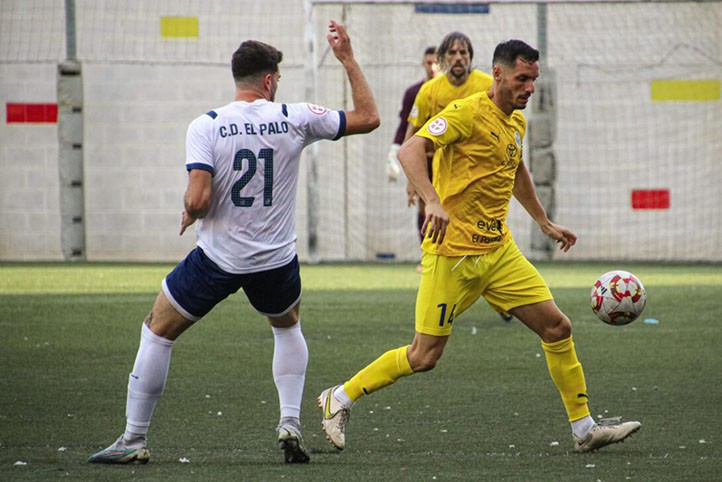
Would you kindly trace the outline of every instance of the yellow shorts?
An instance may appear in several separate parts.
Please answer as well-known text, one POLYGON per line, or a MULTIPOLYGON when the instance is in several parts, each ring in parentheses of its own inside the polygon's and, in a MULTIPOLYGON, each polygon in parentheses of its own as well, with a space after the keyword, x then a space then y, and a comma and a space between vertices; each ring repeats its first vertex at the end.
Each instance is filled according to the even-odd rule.
POLYGON ((475 303, 482 296, 496 311, 505 312, 517 307, 554 299, 545 281, 536 269, 519 250, 514 241, 510 241, 492 252, 481 255, 470 255, 462 257, 447 257, 424 252, 422 259, 422 277, 417 296, 415 314, 415 328, 417 332, 437 336, 446 336, 450 335, 454 319, 475 303))

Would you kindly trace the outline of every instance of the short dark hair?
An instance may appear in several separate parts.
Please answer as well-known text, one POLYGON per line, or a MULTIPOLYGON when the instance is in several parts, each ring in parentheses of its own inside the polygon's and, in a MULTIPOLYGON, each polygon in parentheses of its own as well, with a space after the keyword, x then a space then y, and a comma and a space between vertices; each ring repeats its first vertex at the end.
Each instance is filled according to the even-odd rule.
POLYGON ((469 53, 470 61, 473 60, 473 47, 471 41, 468 36, 463 33, 455 31, 446 35, 439 46, 437 55, 440 61, 443 60, 443 57, 445 54, 452 46, 455 41, 459 41, 465 43, 469 53))
POLYGON ((273 73, 278 72, 278 64, 281 63, 283 55, 282 52, 271 46, 262 42, 254 40, 249 40, 241 43, 237 50, 233 53, 231 65, 234 80, 237 81, 260 74, 273 73))
POLYGON ((539 51, 535 49, 523 41, 515 39, 511 39, 497 45, 494 51, 493 56, 492 65, 496 65, 500 63, 509 66, 513 66, 518 58, 530 63, 537 62, 539 59, 539 51))
POLYGON ((437 50, 436 46, 430 46, 425 49, 424 56, 431 55, 435 55, 437 54, 437 50))

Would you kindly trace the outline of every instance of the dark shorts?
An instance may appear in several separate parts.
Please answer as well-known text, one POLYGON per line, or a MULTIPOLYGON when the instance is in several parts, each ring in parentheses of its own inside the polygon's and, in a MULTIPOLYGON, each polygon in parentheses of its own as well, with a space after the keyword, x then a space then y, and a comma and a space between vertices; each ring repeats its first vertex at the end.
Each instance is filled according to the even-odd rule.
POLYGON ((204 316, 221 301, 242 288, 252 306, 262 315, 274 317, 284 315, 294 307, 301 297, 301 283, 297 255, 291 262, 284 266, 265 271, 242 274, 233 274, 225 272, 206 256, 201 248, 196 247, 163 280, 162 288, 170 303, 187 319, 196 321, 204 316))

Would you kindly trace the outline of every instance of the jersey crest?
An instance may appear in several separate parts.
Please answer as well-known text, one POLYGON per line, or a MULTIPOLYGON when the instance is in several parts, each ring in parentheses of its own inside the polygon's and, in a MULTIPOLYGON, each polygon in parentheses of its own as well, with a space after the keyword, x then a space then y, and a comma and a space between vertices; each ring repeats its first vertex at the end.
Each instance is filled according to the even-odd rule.
POLYGON ((447 120, 443 117, 439 117, 429 123, 428 128, 429 133, 435 136, 439 136, 446 132, 448 125, 447 120))
POLYGON ((325 107, 314 104, 308 103, 307 105, 309 109, 312 113, 318 115, 322 115, 324 114, 328 111, 325 107))

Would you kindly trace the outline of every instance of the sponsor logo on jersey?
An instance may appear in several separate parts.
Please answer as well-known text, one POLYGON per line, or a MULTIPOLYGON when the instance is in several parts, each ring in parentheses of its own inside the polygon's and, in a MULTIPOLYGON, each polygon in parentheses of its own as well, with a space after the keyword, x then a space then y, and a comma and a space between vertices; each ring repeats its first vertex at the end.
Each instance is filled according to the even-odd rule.
POLYGON ((517 146, 520 147, 521 147, 521 137, 519 132, 517 131, 515 131, 515 141, 517 146))
POLYGON ((442 135, 447 129, 448 125, 446 119, 443 117, 438 117, 438 118, 429 123, 427 129, 429 133, 435 136, 442 135))
POLYGON ((503 222, 498 219, 493 219, 491 220, 479 220, 476 225, 479 230, 493 232, 498 232, 503 234, 503 222))
POLYGON ((491 237, 475 234, 471 234, 471 242, 475 244, 488 244, 497 243, 502 241, 502 236, 497 236, 491 237))
POLYGON ((315 104, 308 103, 307 105, 309 109, 313 114, 318 115, 322 115, 324 114, 328 111, 325 107, 315 104))

